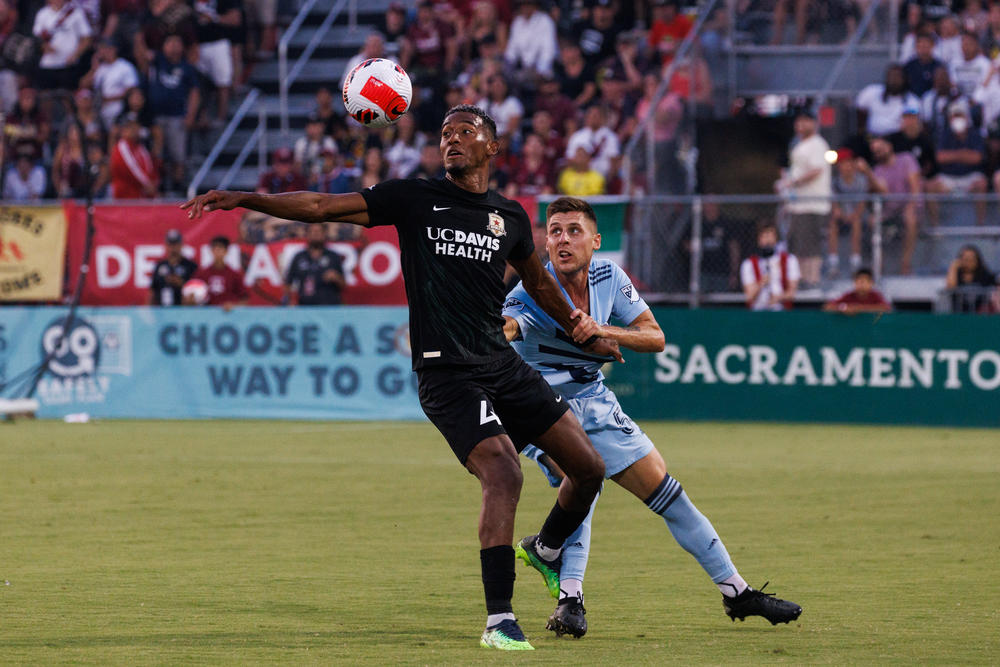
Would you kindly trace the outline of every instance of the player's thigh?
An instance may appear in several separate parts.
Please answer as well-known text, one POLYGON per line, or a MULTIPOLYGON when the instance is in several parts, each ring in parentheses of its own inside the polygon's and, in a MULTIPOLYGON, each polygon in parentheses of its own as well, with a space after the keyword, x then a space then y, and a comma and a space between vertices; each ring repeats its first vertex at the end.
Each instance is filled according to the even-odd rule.
POLYGON ((468 369, 448 367, 444 368, 426 368, 418 371, 418 395, 422 409, 430 421, 438 428, 461 463, 465 466, 470 453, 477 444, 489 438, 506 434, 504 427, 494 407, 492 398, 468 369))
POLYGON ((555 392, 539 373, 524 362, 519 356, 512 352, 510 359, 483 380, 491 394, 499 417, 520 451, 526 444, 535 443, 536 438, 550 429, 569 409, 567 401, 555 392))
POLYGON ((614 393, 604 388, 599 394, 584 398, 572 399, 572 407, 595 449, 605 462, 605 475, 610 478, 620 473, 656 450, 648 437, 631 419, 622 409, 614 393))

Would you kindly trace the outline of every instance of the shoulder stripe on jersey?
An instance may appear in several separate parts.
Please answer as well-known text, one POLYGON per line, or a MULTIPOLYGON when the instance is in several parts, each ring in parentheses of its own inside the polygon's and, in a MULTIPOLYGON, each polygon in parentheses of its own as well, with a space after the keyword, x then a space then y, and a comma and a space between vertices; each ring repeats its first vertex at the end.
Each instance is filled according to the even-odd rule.
POLYGON ((605 281, 611 278, 610 274, 593 278, 592 277, 590 281, 591 285, 595 285, 605 281))
POLYGON ((549 354, 588 361, 603 362, 613 361, 613 357, 606 357, 586 354, 557 348, 542 344, 539 344, 538 348, 539 352, 549 354))

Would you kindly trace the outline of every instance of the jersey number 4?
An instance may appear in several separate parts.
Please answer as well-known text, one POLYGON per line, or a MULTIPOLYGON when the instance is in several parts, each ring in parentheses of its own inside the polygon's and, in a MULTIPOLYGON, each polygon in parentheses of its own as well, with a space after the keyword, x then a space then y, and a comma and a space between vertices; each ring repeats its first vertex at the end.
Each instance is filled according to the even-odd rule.
POLYGON ((480 421, 480 425, 484 425, 494 420, 498 425, 502 425, 502 423, 494 411, 491 411, 485 399, 481 400, 480 421))

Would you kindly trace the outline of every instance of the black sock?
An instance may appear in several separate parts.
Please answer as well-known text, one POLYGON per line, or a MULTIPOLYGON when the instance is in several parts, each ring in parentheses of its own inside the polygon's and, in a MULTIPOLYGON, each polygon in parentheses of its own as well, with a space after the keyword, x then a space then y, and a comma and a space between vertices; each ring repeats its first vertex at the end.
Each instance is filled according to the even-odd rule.
POLYGON ((489 614, 512 613, 512 607, 511 602, 513 593, 515 577, 515 558, 513 546, 501 545, 481 550, 481 565, 487 612, 489 614))
POLYGON ((557 501, 546 519, 538 536, 539 542, 544 546, 551 549, 561 549, 566 540, 581 524, 589 513, 589 509, 581 512, 574 512, 563 509, 557 501))

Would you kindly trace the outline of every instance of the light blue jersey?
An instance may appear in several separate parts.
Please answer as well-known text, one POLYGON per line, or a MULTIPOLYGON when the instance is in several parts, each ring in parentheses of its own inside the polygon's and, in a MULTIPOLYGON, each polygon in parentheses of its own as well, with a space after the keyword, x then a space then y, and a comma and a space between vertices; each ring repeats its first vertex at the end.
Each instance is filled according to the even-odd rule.
MULTIPOLYGON (((503 309, 503 315, 517 320, 523 338, 511 344, 527 363, 538 370, 555 390, 567 398, 588 396, 603 390, 601 366, 610 360, 585 353, 566 335, 555 321, 540 308, 519 283, 509 294, 503 309)), ((592 259, 588 274, 590 315, 600 325, 607 325, 612 317, 626 325, 648 309, 627 275, 616 263, 606 259, 592 259)), ((560 286, 564 297, 572 305, 568 293, 560 286)), ((551 262, 545 268, 555 275, 551 262)))

